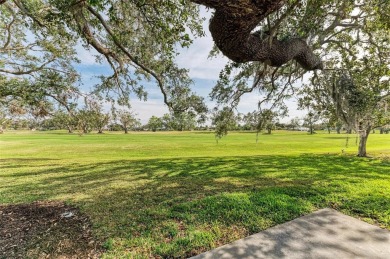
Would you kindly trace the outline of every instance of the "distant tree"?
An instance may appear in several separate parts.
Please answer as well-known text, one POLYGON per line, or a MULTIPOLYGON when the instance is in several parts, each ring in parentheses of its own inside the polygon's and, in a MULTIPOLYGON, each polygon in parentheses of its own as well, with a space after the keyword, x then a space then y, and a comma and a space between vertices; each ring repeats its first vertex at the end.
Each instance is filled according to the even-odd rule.
POLYGON ((164 129, 165 130, 174 130, 175 126, 173 124, 173 119, 171 115, 172 114, 167 113, 165 114, 161 117, 162 122, 162 126, 164 129))
POLYGON ((93 128, 93 112, 85 108, 79 110, 75 113, 75 117, 77 121, 77 126, 79 130, 80 134, 86 134, 91 132, 93 128))
POLYGON ((339 135, 342 125, 342 123, 339 123, 339 121, 337 117, 334 113, 326 112, 325 110, 320 116, 323 120, 323 122, 329 134, 331 133, 332 129, 336 129, 336 131, 339 135))
POLYGON ((10 119, 10 128, 15 129, 13 130, 28 129, 28 127, 30 122, 26 119, 20 117, 18 118, 14 118, 10 119))
POLYGON ((249 112, 245 114, 240 114, 241 121, 242 125, 242 129, 245 130, 253 130, 252 124, 253 118, 253 112, 249 112))
POLYGON ((244 123, 244 128, 248 128, 252 130, 256 130, 256 144, 258 141, 259 133, 263 130, 267 130, 267 134, 271 134, 272 130, 275 129, 275 126, 278 120, 278 113, 273 111, 269 109, 265 109, 261 110, 255 111, 248 113, 242 117, 242 119, 244 123))
POLYGON ((304 117, 304 125, 308 126, 309 130, 309 132, 311 135, 314 134, 314 125, 320 118, 319 114, 312 111, 308 111, 310 112, 304 117))
POLYGON ((86 128, 87 132, 83 131, 86 133, 93 129, 97 130, 99 134, 103 133, 104 128, 109 124, 110 119, 110 115, 108 112, 104 112, 103 105, 102 101, 100 100, 99 96, 93 95, 84 98, 85 105, 82 110, 78 111, 79 122, 82 126, 82 128, 86 128))
POLYGON ((272 130, 276 129, 276 125, 278 122, 279 117, 283 117, 286 116, 287 112, 287 110, 281 109, 278 111, 273 111, 270 109, 265 109, 262 111, 264 119, 266 120, 265 125, 265 129, 266 129, 268 134, 271 134, 272 130))
POLYGON ((77 126, 77 121, 74 115, 69 113, 69 112, 61 110, 57 110, 53 115, 52 113, 51 119, 53 123, 54 126, 59 128, 62 129, 66 128, 68 131, 68 133, 73 133, 74 130, 77 126))
POLYGON ((380 134, 385 134, 383 133, 388 134, 390 133, 390 124, 386 125, 385 125, 381 127, 380 128, 380 134))
POLYGON ((289 123, 290 128, 293 130, 295 130, 301 126, 301 122, 300 122, 301 120, 297 117, 295 117, 291 119, 289 123))
POLYGON ((170 116, 169 115, 169 119, 163 117, 162 119, 164 125, 168 122, 167 126, 171 129, 179 131, 193 130, 196 126, 197 122, 196 119, 196 115, 193 113, 182 113, 178 114, 174 114, 170 116))
POLYGON ((288 128, 288 125, 285 123, 279 121, 275 123, 275 128, 279 130, 283 130, 288 128))
POLYGON ((0 108, 0 133, 1 135, 10 123, 11 122, 7 115, 5 110, 1 108, 1 105, 0 108))
POLYGON ((158 131, 157 130, 162 128, 163 124, 163 123, 162 119, 156 116, 152 116, 149 120, 147 124, 147 127, 154 132, 158 131))
POLYGON ((176 87, 171 89, 175 94, 174 109, 168 114, 164 114, 161 119, 162 123, 162 128, 165 128, 167 130, 178 130, 176 131, 193 130, 197 125, 205 122, 208 110, 203 97, 200 97, 195 94, 190 92, 187 88, 176 87))
POLYGON ((128 131, 133 128, 139 126, 140 122, 139 121, 132 112, 125 110, 119 110, 116 115, 117 116, 121 126, 125 133, 126 134, 128 134, 128 131))
POLYGON ((110 115, 107 113, 96 113, 94 114, 95 118, 95 122, 94 124, 96 128, 97 129, 99 134, 103 133, 104 128, 107 126, 110 120, 110 115))
MULTIPOLYGON (((173 95, 174 93, 174 98, 172 98, 173 104, 172 108, 169 115, 170 119, 164 118, 161 119, 169 121, 169 128, 180 131, 187 130, 191 130, 195 128, 197 123, 204 121, 206 116, 208 112, 208 108, 204 101, 204 98, 199 96, 192 92, 191 92, 189 88, 183 87, 177 83, 175 86, 170 88, 173 95)), ((189 80, 186 84, 190 84, 189 80)))
POLYGON ((341 134, 342 126, 343 128, 343 124, 339 119, 335 122, 335 126, 337 134, 341 134))
POLYGON ((93 127, 98 131, 98 134, 102 134, 104 129, 108 124, 110 120, 110 114, 102 111, 102 107, 98 105, 99 106, 92 107, 90 113, 91 118, 93 127))

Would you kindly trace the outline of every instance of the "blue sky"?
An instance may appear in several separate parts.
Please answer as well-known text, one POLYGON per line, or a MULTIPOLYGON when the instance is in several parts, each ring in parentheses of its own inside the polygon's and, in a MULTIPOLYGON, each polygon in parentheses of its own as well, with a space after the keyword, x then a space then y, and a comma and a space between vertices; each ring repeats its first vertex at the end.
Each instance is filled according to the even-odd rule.
MULTIPOLYGON (((177 58, 177 62, 180 67, 188 68, 190 77, 194 80, 193 90, 199 95, 204 96, 210 109, 214 106, 208 96, 218 79, 219 73, 228 60, 226 57, 221 56, 212 59, 208 59, 209 53, 213 46, 213 41, 208 30, 208 18, 212 13, 203 8, 200 13, 207 18, 204 24, 204 29, 206 36, 201 38, 195 39, 193 44, 188 49, 184 49, 177 58)), ((136 98, 132 98, 131 104, 134 111, 141 120, 145 124, 152 115, 161 116, 169 111, 165 105, 164 106, 162 95, 155 83, 152 82, 145 84, 148 91, 148 101, 144 102, 140 101, 136 98)), ((83 88, 87 89, 91 89, 99 80, 95 78, 96 75, 111 74, 112 72, 108 65, 100 65, 95 62, 94 51, 86 51, 80 46, 78 52, 81 63, 76 66, 77 70, 81 73, 82 77, 83 88)), ((238 108, 239 111, 243 113, 251 112, 257 108, 257 103, 260 98, 259 94, 252 93, 244 96, 238 108)), ((297 111, 295 102, 292 100, 287 103, 290 111, 289 118, 282 119, 287 122, 291 117, 304 115, 302 111, 297 111)))

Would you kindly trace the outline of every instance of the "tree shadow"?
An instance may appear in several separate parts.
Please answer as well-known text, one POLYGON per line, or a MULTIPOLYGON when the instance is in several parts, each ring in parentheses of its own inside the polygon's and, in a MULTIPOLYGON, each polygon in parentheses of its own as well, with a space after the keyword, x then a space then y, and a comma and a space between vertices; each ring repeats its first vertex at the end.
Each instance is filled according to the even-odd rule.
MULTIPOLYGON (((389 228, 390 222, 388 211, 390 205, 389 174, 390 162, 385 160, 363 159, 347 156, 301 154, 296 156, 240 156, 218 158, 210 157, 104 161, 92 163, 67 163, 53 160, 50 165, 31 171, 31 160, 20 161, 18 172, 1 173, 0 178, 5 179, 6 183, 0 184, 0 203, 26 202, 40 200, 65 199, 77 205, 90 216, 94 224, 96 234, 103 239, 110 238, 127 239, 126 248, 131 251, 132 247, 140 246, 140 240, 148 239, 150 248, 147 252, 165 257, 179 257, 195 255, 205 251, 219 244, 231 242, 238 237, 251 234, 308 213, 316 209, 330 206, 347 211, 354 215, 369 218, 381 225, 389 228), (201 230, 212 233, 212 237, 197 233, 201 230), (243 230, 235 236, 232 226, 243 230), (173 226, 174 231, 167 226, 168 222, 173 226), (187 241, 191 245, 182 245, 187 241), (161 248, 163 242, 166 248, 161 248)), ((3 159, 1 165, 6 167, 15 161, 3 159)))

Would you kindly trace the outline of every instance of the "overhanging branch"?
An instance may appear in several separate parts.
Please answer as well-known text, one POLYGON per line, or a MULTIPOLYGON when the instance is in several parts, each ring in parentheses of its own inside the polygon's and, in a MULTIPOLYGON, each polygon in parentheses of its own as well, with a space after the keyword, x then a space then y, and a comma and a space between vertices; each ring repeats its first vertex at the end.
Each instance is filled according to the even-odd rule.
POLYGON ((144 65, 131 55, 131 54, 120 42, 115 34, 110 27, 99 13, 90 6, 86 5, 87 8, 89 12, 95 16, 100 22, 102 24, 106 31, 111 37, 116 46, 135 64, 153 77, 157 82, 161 92, 162 92, 164 100, 164 103, 168 105, 169 108, 172 108, 172 103, 168 100, 168 96, 164 88, 164 84, 162 79, 153 71, 144 65))
POLYGON ((38 67, 27 70, 13 70, 1 69, 0 67, 0 73, 4 73, 16 75, 26 75, 31 74, 35 72, 37 72, 45 68, 45 66, 46 66, 54 61, 55 60, 50 60, 46 62, 39 66, 38 67))
MULTIPOLYGON (((266 63, 272 66, 279 67, 293 59, 297 61, 304 69, 309 70, 322 69, 322 62, 312 51, 305 41, 297 38, 284 41, 273 39, 272 43, 268 40, 261 39, 255 34, 250 33, 256 26, 271 13, 279 9, 285 4, 285 0, 235 0, 224 1, 210 0, 192 0, 192 2, 204 5, 215 9, 215 13, 210 22, 209 28, 216 45, 226 57, 238 63, 242 63, 252 61, 258 61, 266 63)), ((296 1, 291 8, 298 4, 296 1)))

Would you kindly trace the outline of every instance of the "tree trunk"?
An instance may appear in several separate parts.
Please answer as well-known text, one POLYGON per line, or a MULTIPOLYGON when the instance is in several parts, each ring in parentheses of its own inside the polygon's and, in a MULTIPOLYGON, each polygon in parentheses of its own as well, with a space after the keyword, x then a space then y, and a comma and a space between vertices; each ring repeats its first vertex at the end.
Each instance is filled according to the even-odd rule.
POLYGON ((279 67, 293 59, 297 61, 304 69, 309 70, 322 69, 322 61, 316 56, 315 56, 311 49, 303 39, 296 38, 280 41, 273 37, 271 41, 267 36, 265 39, 259 37, 258 33, 252 33, 256 26, 271 13, 279 9, 285 4, 285 0, 227 0, 223 1, 217 0, 191 0, 192 2, 204 5, 215 9, 214 16, 211 18, 209 28, 214 41, 223 54, 235 62, 240 63, 251 61, 256 61, 265 62, 272 66, 279 67))
POLYGON ((128 128, 126 127, 124 127, 124 130, 125 134, 128 134, 128 128))
POLYGON ((367 155, 366 148, 367 140, 370 132, 370 128, 372 127, 369 127, 365 130, 361 130, 359 134, 359 143, 358 156, 361 157, 366 157, 367 155))
POLYGON ((268 128, 270 129, 267 130, 269 135, 270 133, 271 135, 272 129, 268 128))

